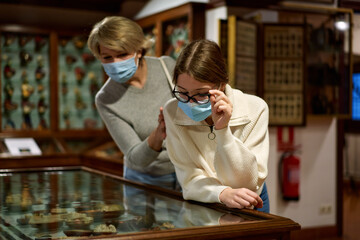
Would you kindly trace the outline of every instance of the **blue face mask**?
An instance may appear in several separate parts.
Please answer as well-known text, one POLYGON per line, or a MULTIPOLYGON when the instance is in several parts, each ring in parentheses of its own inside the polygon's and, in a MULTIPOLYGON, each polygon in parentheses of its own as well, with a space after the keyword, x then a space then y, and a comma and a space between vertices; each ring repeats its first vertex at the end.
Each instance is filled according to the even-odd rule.
POLYGON ((124 83, 128 81, 135 73, 137 70, 138 66, 137 65, 139 64, 135 64, 135 57, 136 53, 135 52, 134 57, 122 61, 110 63, 102 63, 103 66, 105 71, 110 78, 115 81, 120 83, 124 83))
POLYGON ((186 115, 195 121, 200 121, 204 120, 211 115, 211 102, 207 102, 209 103, 199 105, 195 103, 189 103, 191 102, 185 103, 179 101, 178 103, 178 107, 182 109, 186 115))

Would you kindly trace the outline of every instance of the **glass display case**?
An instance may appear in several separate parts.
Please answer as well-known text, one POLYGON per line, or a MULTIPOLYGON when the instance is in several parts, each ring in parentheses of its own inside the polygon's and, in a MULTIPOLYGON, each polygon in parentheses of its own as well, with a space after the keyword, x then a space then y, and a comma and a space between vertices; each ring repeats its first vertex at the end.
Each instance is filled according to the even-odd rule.
POLYGON ((128 238, 135 239, 195 239, 233 239, 241 237, 248 239, 281 239, 289 235, 291 231, 301 228, 298 224, 289 219, 258 212, 254 210, 232 210, 216 204, 204 204, 183 200, 180 193, 149 185, 136 183, 89 169, 75 170, 64 170, 54 171, 12 172, 0 173, 0 238, 20 240, 47 239, 62 239, 79 237, 81 239, 101 239, 105 238, 118 239, 128 238))

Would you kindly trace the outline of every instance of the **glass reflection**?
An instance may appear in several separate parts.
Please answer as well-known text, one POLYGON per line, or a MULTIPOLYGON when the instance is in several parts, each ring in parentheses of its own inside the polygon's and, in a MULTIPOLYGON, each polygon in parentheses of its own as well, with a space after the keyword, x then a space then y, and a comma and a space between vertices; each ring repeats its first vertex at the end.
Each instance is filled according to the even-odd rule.
POLYGON ((242 222, 252 220, 238 216, 218 211, 185 201, 180 201, 158 194, 125 184, 119 180, 84 171, 54 171, 52 172, 39 172, 0 174, 0 239, 49 239, 64 238, 68 236, 84 236, 108 234, 123 234, 141 231, 149 231, 170 230, 176 228, 185 228, 197 226, 207 226, 242 222))

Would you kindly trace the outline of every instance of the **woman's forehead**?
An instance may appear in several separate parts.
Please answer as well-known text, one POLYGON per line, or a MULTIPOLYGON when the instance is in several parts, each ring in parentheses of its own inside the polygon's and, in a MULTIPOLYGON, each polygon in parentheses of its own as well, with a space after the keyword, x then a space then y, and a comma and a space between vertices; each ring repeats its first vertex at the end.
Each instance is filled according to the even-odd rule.
POLYGON ((214 83, 198 81, 193 77, 186 73, 183 73, 179 75, 177 81, 177 86, 187 90, 194 90, 206 88, 210 88, 209 89, 213 87, 214 83))

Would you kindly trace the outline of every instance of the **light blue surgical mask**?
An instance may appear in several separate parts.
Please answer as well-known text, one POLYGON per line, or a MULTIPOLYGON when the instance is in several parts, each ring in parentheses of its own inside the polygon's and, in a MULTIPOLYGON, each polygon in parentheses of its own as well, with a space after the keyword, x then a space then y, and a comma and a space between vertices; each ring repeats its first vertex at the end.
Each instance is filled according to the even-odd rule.
POLYGON ((199 104, 189 102, 185 103, 179 101, 178 103, 178 107, 182 109, 186 115, 192 119, 193 120, 198 122, 204 120, 211 115, 211 102, 207 102, 209 103, 199 105, 199 104))
POLYGON ((115 81, 120 83, 124 83, 128 81, 135 73, 137 71, 139 58, 136 65, 135 62, 135 58, 136 52, 133 57, 125 60, 123 61, 108 63, 102 63, 103 66, 105 71, 110 78, 115 81))

